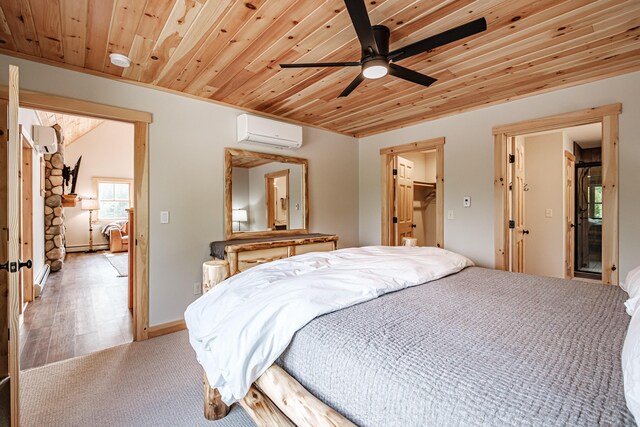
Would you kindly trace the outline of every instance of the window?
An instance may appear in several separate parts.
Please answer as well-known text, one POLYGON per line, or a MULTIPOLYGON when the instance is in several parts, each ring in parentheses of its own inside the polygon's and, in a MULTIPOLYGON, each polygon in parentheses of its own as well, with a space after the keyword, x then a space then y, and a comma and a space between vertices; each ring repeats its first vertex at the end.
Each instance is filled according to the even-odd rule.
POLYGON ((602 185, 595 185, 590 187, 589 196, 589 215, 591 219, 602 219, 602 185))
POLYGON ((100 209, 98 215, 98 219, 103 220, 110 220, 125 219, 129 216, 126 210, 131 207, 131 186, 132 182, 129 180, 112 180, 100 178, 97 182, 98 197, 100 204, 100 209))

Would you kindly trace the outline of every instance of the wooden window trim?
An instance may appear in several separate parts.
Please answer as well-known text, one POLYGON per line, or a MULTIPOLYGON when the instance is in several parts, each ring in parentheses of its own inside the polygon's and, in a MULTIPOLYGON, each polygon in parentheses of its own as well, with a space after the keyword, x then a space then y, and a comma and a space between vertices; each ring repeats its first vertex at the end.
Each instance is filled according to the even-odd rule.
POLYGON ((619 285, 619 263, 618 174, 619 115, 622 111, 622 104, 617 103, 558 115, 524 121, 512 124, 493 127, 494 141, 494 233, 495 269, 509 270, 510 249, 509 244, 509 231, 508 180, 507 168, 509 151, 507 145, 507 138, 530 133, 553 130, 587 124, 602 123, 602 198, 603 202, 602 239, 602 281, 607 284, 619 285))
MULTIPOLYGON (((99 187, 99 183, 127 183, 129 186, 129 199, 128 201, 129 205, 127 209, 133 208, 133 179, 125 178, 98 177, 92 177, 93 183, 94 193, 97 200, 100 200, 99 187)), ((107 222, 123 220, 129 219, 127 214, 125 217, 120 218, 108 219, 104 219, 99 217, 99 210, 96 219, 97 222, 107 222)))

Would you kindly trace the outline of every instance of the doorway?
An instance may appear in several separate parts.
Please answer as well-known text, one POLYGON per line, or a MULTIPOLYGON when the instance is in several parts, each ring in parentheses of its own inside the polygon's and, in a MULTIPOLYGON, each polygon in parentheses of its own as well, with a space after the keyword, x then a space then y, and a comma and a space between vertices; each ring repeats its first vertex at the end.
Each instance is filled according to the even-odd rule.
POLYGON ((419 246, 429 246, 444 247, 443 213, 444 209, 444 137, 436 139, 381 149, 382 217, 382 232, 381 241, 383 245, 397 246, 403 244, 403 239, 415 239, 414 243, 419 246))
MULTIPOLYGON (((510 267, 511 271, 558 278, 574 278, 577 269, 575 265, 576 235, 576 199, 576 160, 578 156, 581 165, 584 155, 580 145, 596 147, 590 151, 599 151, 602 137, 602 127, 600 123, 591 124, 533 133, 527 133, 508 138, 512 154, 508 170, 510 203, 511 254, 510 267)), ((592 234, 592 246, 596 244, 601 251, 601 234, 592 234)), ((598 276, 593 275, 588 278, 600 280, 601 270, 597 270, 598 276)))
POLYGON ((267 230, 288 230, 289 228, 289 169, 277 171, 265 174, 265 186, 267 218, 267 230))
POLYGON ((134 279, 129 270, 131 225, 134 221, 133 199, 134 179, 133 171, 134 143, 134 126, 130 123, 20 107, 19 114, 20 128, 26 139, 33 140, 27 158, 35 157, 44 161, 44 171, 22 168, 22 179, 32 176, 39 184, 33 191, 33 201, 23 204, 23 213, 27 214, 27 207, 35 208, 37 215, 23 216, 23 237, 27 228, 31 231, 35 250, 28 259, 33 259, 33 269, 23 271, 23 287, 25 296, 32 295, 23 315, 20 330, 24 343, 21 347, 21 369, 28 369, 87 354, 133 341, 132 295, 134 279), (42 279, 35 281, 25 275, 27 271, 42 279), (53 129, 56 138, 46 139, 47 132, 53 129))
POLYGON ((618 243, 617 220, 618 204, 617 171, 618 115, 621 110, 621 104, 607 106, 524 122, 494 128, 495 142, 495 225, 496 268, 506 270, 568 278, 579 275, 583 260, 578 258, 579 246, 600 255, 592 258, 590 265, 600 270, 592 272, 606 284, 617 284, 618 243), (584 194, 580 181, 586 153, 584 147, 595 144, 592 148, 599 153, 602 167, 598 179, 594 170, 593 185, 584 187, 592 194, 584 194), (534 270, 548 267, 548 263, 554 263, 553 273, 534 270), (530 258, 528 251, 540 253, 545 259, 530 258), (586 208, 581 205, 581 196, 591 203, 586 208), (559 189, 563 191, 562 197, 550 197, 559 189), (546 146, 540 141, 552 139, 556 139, 555 146, 549 141, 546 146), (582 217, 586 218, 581 229, 579 222, 582 217), (537 165, 538 170, 531 172, 530 167, 537 165), (554 240, 553 251, 550 250, 550 240, 554 240), (585 225, 591 230, 591 241, 587 231, 585 225), (532 156, 539 159, 534 163, 532 156), (551 223, 556 225, 552 232, 551 223), (557 178, 550 182, 552 175, 557 178))
POLYGON ((602 274, 602 224, 604 207, 603 200, 603 186, 602 146, 599 140, 576 143, 575 181, 576 185, 575 192, 575 275, 582 278, 599 279, 602 274))
MULTIPOLYGON (((0 87, 0 107, 6 114, 0 114, 0 140, 8 149, 0 151, 0 169, 8 173, 0 174, 0 228, 8 230, 9 239, 0 239, 0 255, 10 271, 0 271, 0 290, 4 289, 0 303, 5 309, 0 336, 4 352, 0 351, 0 393, 2 409, 10 408, 11 424, 17 426, 19 418, 19 373, 20 369, 19 294, 22 278, 17 272, 22 266, 29 268, 31 262, 20 260, 20 239, 22 215, 20 211, 19 176, 22 165, 18 126, 18 107, 56 111, 83 116, 90 115, 97 118, 124 121, 134 124, 134 205, 136 213, 133 236, 135 236, 135 256, 133 304, 134 326, 134 339, 143 340, 148 338, 148 234, 149 227, 148 176, 149 153, 148 148, 148 127, 152 114, 62 97, 26 91, 18 91, 18 67, 9 66, 9 87, 0 87)), ((2 411, 3 415, 9 416, 9 411, 2 411)))

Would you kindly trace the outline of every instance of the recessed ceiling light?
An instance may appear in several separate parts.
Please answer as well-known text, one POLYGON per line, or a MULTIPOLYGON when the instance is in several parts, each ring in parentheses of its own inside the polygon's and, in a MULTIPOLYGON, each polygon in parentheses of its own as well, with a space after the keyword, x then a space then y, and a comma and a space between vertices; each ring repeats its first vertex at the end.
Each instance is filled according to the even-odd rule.
POLYGON ((119 67, 125 68, 129 67, 131 63, 131 59, 128 57, 122 54, 115 53, 111 53, 109 56, 112 64, 119 67))

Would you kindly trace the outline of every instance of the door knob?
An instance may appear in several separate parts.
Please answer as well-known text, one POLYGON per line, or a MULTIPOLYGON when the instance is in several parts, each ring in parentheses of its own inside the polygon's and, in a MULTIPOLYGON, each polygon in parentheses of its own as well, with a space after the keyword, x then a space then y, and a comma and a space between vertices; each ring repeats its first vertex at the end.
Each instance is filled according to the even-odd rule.
POLYGON ((416 224, 412 224, 412 228, 416 228, 416 224))
POLYGON ((529 230, 523 230, 522 232, 523 234, 527 234, 528 235, 529 234, 529 230))
POLYGON ((4 264, 0 264, 0 271, 3 270, 7 270, 8 272, 9 268, 9 262, 8 262, 4 264))
POLYGON ((570 226, 571 228, 575 228, 575 224, 571 223, 570 226))
POLYGON ((18 269, 22 269, 20 268, 25 267, 28 269, 31 269, 32 267, 32 260, 28 260, 25 262, 21 262, 19 259, 18 264, 18 269))

